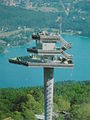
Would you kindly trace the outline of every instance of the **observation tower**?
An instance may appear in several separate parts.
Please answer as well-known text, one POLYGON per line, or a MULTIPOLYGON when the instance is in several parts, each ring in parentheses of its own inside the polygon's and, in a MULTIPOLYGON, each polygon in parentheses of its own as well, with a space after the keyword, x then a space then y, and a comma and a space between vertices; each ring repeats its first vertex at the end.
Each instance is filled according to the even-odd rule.
POLYGON ((67 49, 71 49, 72 47, 71 43, 69 43, 62 38, 60 34, 50 33, 49 33, 46 31, 41 31, 43 32, 39 32, 32 34, 32 40, 34 40, 36 41, 36 45, 31 48, 27 48, 27 51, 31 54, 28 56, 24 56, 12 58, 9 59, 9 62, 12 63, 22 65, 29 67, 43 67, 44 69, 44 91, 45 107, 45 111, 44 116, 45 114, 45 120, 52 120, 53 108, 53 93, 54 77, 54 68, 72 68, 73 66, 73 62, 72 55, 67 53, 66 52, 67 49), (57 47, 57 44, 59 44, 59 47, 57 47))

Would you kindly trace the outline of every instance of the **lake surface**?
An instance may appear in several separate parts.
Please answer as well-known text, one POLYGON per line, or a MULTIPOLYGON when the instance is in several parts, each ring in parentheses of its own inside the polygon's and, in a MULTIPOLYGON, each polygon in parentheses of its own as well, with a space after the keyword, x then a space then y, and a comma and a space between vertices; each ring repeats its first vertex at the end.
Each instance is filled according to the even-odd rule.
MULTIPOLYGON (((7 53, 3 54, 0 55, 0 88, 13 87, 20 87, 35 86, 39 86, 43 85, 43 68, 29 68, 22 66, 11 64, 8 62, 8 58, 9 58, 17 56, 29 55, 29 53, 27 53, 26 48, 32 45, 31 41, 30 44, 20 47, 9 48, 7 53)), ((60 68, 55 69, 54 73, 55 79, 55 83, 56 81, 73 80, 79 81, 86 80, 90 80, 90 38, 82 37, 78 36, 64 35, 63 36, 67 41, 71 42, 73 47, 72 50, 69 50, 72 52, 74 60, 74 69, 58 69, 60 68)), ((35 44, 34 42, 33 44, 35 44)))

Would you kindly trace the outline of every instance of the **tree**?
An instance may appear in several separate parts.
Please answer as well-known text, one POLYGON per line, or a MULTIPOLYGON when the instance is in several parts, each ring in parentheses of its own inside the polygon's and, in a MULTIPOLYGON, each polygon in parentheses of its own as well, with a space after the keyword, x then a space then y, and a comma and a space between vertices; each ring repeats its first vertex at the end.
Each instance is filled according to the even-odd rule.
POLYGON ((37 120, 35 116, 35 114, 30 110, 28 109, 23 112, 24 118, 26 120, 37 120))
POLYGON ((13 119, 16 120, 24 120, 24 118, 21 113, 21 112, 16 111, 15 110, 13 119))
POLYGON ((70 103, 61 96, 59 96, 55 98, 55 103, 57 104, 59 112, 60 111, 66 110, 64 111, 66 111, 70 109, 70 103))
POLYGON ((43 112, 43 108, 41 104, 39 102, 35 101, 35 100, 32 95, 28 94, 27 97, 28 95, 28 100, 26 104, 26 107, 31 110, 36 114, 41 114, 43 112))

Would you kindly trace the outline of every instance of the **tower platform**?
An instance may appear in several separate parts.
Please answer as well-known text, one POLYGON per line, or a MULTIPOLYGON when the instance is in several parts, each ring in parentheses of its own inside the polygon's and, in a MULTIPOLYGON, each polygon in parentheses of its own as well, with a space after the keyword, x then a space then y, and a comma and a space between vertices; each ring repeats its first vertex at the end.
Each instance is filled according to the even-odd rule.
POLYGON ((35 56, 34 57, 32 56, 20 56, 22 57, 10 58, 9 61, 11 63, 27 66, 32 67, 45 67, 50 68, 48 67, 53 68, 62 68, 66 67, 64 68, 73 67, 73 63, 68 63, 67 61, 63 60, 56 60, 58 61, 54 60, 48 60, 48 59, 44 57, 44 58, 41 56, 37 56, 39 57, 35 56))

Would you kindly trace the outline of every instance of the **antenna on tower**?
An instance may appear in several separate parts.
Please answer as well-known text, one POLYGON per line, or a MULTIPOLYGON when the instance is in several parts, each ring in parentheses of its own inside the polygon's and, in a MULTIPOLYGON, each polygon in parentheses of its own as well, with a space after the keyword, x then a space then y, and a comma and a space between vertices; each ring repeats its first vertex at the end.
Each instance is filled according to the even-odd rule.
MULTIPOLYGON (((71 8, 70 3, 68 3, 68 7, 66 8, 63 2, 61 1, 63 0, 59 0, 59 1, 61 5, 64 10, 66 16, 68 16, 70 12, 70 6, 71 8)), ((62 34, 62 16, 58 16, 56 22, 59 23, 59 34, 62 34)))
POLYGON ((62 16, 58 16, 56 22, 59 23, 59 34, 62 34, 62 16))

